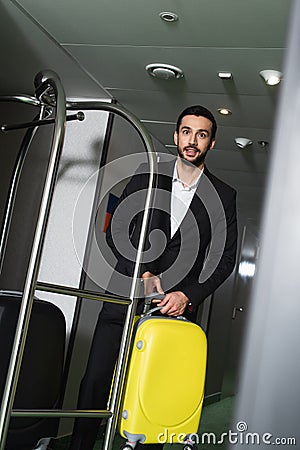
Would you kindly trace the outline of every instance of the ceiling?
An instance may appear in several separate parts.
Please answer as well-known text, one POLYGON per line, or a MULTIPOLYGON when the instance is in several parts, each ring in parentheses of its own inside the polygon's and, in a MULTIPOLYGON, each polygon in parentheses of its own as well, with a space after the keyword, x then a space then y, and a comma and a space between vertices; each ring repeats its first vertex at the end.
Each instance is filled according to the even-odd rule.
POLYGON ((0 94, 22 93, 33 94, 33 78, 38 71, 47 68, 55 70, 62 80, 68 97, 97 98, 114 98, 139 118, 160 142, 174 152, 172 137, 177 114, 186 106, 199 103, 209 108, 215 115, 219 125, 216 148, 210 153, 207 163, 211 170, 238 190, 239 211, 247 221, 258 222, 272 146, 272 130, 280 86, 266 86, 259 74, 262 69, 275 69, 284 72, 284 57, 291 0, 136 0, 52 0, 47 2, 39 0, 3 0, 0 4, 0 34, 2 42, 0 94), (151 63, 165 63, 180 67, 184 73, 183 79, 159 80, 146 73, 145 66, 151 63), (233 139, 239 136, 250 138, 254 143, 241 151, 235 144, 233 139), (163 11, 175 12, 179 18, 177 22, 164 22, 158 14, 163 11), (230 71, 234 75, 232 80, 221 80, 217 75, 219 71, 230 71), (233 113, 223 117, 216 111, 221 107, 228 107, 233 113), (270 144, 263 149, 257 141, 266 141, 270 144))

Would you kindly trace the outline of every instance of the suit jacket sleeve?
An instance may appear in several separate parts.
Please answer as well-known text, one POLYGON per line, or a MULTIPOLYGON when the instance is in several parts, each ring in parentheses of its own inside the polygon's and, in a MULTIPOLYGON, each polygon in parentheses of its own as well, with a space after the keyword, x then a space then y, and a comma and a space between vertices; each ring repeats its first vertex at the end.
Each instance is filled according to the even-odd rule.
MULTIPOLYGON (((217 251, 209 252, 200 275, 199 280, 185 280, 184 286, 180 289, 189 299, 192 305, 192 308, 195 309, 225 281, 232 272, 235 265, 237 242, 237 228, 236 205, 236 191, 232 189, 232 195, 223 203, 226 220, 225 222, 223 218, 223 223, 222 227, 226 226, 225 234, 226 238, 223 251, 217 251)), ((216 222, 212 229, 212 233, 224 233, 224 229, 220 229, 221 220, 216 222)))

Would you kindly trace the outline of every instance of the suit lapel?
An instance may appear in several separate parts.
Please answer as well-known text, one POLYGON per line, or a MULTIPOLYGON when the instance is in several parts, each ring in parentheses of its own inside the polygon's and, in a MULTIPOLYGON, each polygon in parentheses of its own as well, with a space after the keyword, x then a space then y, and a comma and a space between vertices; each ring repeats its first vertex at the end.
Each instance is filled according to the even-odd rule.
MULTIPOLYGON (((170 221, 171 213, 171 203, 172 183, 174 168, 174 164, 164 163, 160 164, 157 189, 159 191, 154 203, 155 207, 155 213, 154 213, 151 225, 151 229, 159 229, 163 231, 168 241, 171 241, 171 225, 170 221)), ((210 174, 205 165, 204 171, 200 179, 200 181, 189 208, 193 216, 197 222, 202 220, 201 218, 206 218, 205 208, 201 200, 201 183, 204 174, 209 177, 210 174)), ((178 237, 179 230, 178 229, 172 239, 172 240, 178 237)), ((183 219, 183 221, 188 220, 186 215, 183 219)))
POLYGON ((204 182, 204 175, 209 177, 209 173, 210 174, 206 166, 204 166, 204 169, 199 181, 196 191, 194 195, 191 203, 190 208, 192 210, 193 214, 197 213, 197 209, 199 212, 199 201, 202 205, 201 196, 201 190, 203 186, 204 182))
POLYGON ((154 204, 155 204, 156 213, 153 218, 152 225, 151 229, 161 229, 164 233, 168 241, 170 240, 171 228, 170 223, 171 203, 172 183, 174 167, 175 162, 174 164, 166 163, 160 163, 159 166, 159 173, 157 190, 158 190, 155 200, 154 204))

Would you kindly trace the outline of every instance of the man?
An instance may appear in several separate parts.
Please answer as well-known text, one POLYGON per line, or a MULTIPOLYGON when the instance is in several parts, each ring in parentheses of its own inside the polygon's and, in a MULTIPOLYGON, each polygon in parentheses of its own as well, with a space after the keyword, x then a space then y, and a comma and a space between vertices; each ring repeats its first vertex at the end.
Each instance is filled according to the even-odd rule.
MULTIPOLYGON (((170 316, 183 315, 195 322, 198 306, 223 283, 233 270, 235 262, 237 238, 236 205, 236 191, 210 173, 204 164, 207 153, 214 147, 217 127, 214 117, 206 108, 197 105, 185 109, 178 118, 174 139, 179 153, 175 163, 165 162, 160 163, 154 202, 151 213, 140 276, 144 285, 144 294, 155 292, 166 294, 164 299, 155 302, 162 306, 161 313, 170 316)), ((104 303, 96 327, 86 372, 81 384, 78 405, 78 409, 106 409, 114 367, 118 353, 126 310, 126 306, 104 303)), ((136 201, 137 196, 143 198, 148 185, 148 173, 143 167, 132 178, 124 190, 111 220, 107 235, 107 242, 117 258, 116 274, 111 283, 112 291, 127 295, 134 266, 134 257, 128 256, 132 247, 136 249, 139 240, 142 216, 142 211, 134 206, 129 220, 126 213, 136 201), (130 247, 126 256, 117 245, 122 242, 124 237, 124 229, 129 232, 130 247), (120 288, 120 278, 117 274, 121 274, 126 283, 120 288), (118 285, 116 291, 114 287, 114 280, 118 285)), ((100 421, 96 419, 77 419, 75 425, 70 450, 92 450, 100 421)))

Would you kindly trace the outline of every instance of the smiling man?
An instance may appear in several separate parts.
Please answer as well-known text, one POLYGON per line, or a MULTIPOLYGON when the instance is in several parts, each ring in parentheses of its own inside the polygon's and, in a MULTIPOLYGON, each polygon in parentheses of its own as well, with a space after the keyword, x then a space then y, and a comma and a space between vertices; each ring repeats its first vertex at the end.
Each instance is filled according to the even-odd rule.
MULTIPOLYGON (((183 315, 191 321, 196 321, 198 306, 220 286, 231 273, 235 264, 237 237, 236 202, 236 191, 210 173, 204 163, 207 152, 214 147, 217 127, 214 117, 206 108, 197 105, 185 109, 179 116, 174 137, 178 150, 178 156, 175 161, 159 163, 156 192, 150 218, 140 275, 145 294, 156 292, 165 294, 164 299, 155 301, 162 307, 161 314, 174 317, 183 315)), ((108 244, 117 259, 117 263, 110 284, 110 293, 125 296, 129 294, 135 261, 132 249, 138 250, 143 211, 137 203, 143 204, 149 178, 148 169, 143 166, 131 179, 125 188, 113 213, 106 235, 108 244), (124 247, 126 240, 130 245, 124 247)), ((114 369, 119 350, 126 311, 125 306, 105 302, 98 318, 86 371, 81 384, 78 405, 78 409, 106 409, 114 369)), ((76 419, 70 450, 92 450, 97 435, 100 419, 76 419)), ((140 299, 137 310, 139 314, 143 308, 143 299, 140 299)))

